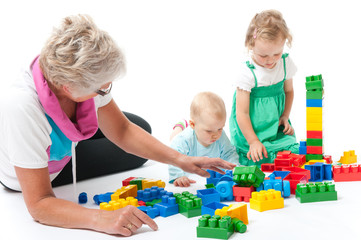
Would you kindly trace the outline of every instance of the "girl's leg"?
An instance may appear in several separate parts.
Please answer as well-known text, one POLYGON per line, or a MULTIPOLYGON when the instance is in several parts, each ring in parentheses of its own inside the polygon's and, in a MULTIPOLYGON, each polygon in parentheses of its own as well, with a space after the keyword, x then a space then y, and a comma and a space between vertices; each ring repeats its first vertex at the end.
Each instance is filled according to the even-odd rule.
MULTIPOLYGON (((136 168, 144 164, 147 160, 125 152, 107 139, 99 129, 96 134, 90 139, 79 142, 76 148, 76 164, 77 178, 79 181, 100 176, 124 171, 136 168)), ((72 183, 72 164, 70 160, 69 162, 57 177, 52 182, 53 187, 72 183)), ((151 133, 151 127, 145 120, 138 116, 130 113, 124 112, 124 113, 129 120, 141 127, 148 132, 151 133)))

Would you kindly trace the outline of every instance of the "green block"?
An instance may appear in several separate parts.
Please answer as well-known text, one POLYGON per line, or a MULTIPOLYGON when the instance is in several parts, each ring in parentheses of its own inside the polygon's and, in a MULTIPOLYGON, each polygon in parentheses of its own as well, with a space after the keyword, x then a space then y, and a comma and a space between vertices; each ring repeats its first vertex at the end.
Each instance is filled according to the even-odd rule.
POLYGON ((233 181, 237 183, 238 186, 243 187, 251 187, 249 186, 259 187, 263 181, 265 176, 265 175, 258 167, 254 165, 255 166, 244 166, 236 167, 234 168, 233 177, 233 181))
POLYGON ((306 157, 306 161, 313 160, 321 160, 323 159, 323 155, 321 154, 307 154, 306 157))
POLYGON ((297 184, 296 194, 296 198, 301 202, 299 203, 317 202, 324 201, 330 201, 337 200, 337 193, 335 190, 335 184, 331 182, 320 182, 318 183, 311 183, 303 184, 301 183, 297 184))
POLYGON ((323 140, 321 139, 314 139, 308 138, 306 141, 307 146, 323 146, 322 143, 323 145, 323 140))
POLYGON ((134 179, 129 182, 130 185, 137 185, 137 190, 143 190, 142 187, 142 180, 145 178, 139 177, 138 177, 134 179))
POLYGON ((209 184, 207 184, 205 185, 206 189, 212 188, 216 188, 215 187, 213 183, 209 184))
POLYGON ((162 200, 160 199, 154 199, 154 200, 150 202, 146 202, 146 206, 149 206, 154 207, 155 204, 162 202, 162 200))
POLYGON ((306 99, 323 99, 323 91, 322 91, 318 89, 316 90, 314 90, 306 91, 306 99))
POLYGON ((215 215, 211 218, 211 216, 207 214, 202 216, 202 217, 198 219, 197 236, 198 238, 202 237, 206 238, 225 239, 227 240, 234 232, 234 223, 232 223, 232 220, 230 216, 224 216, 223 218, 219 217, 221 216, 215 215))
POLYGON ((180 213, 188 218, 189 218, 202 215, 201 214, 201 210, 202 202, 201 198, 197 197, 197 196, 192 194, 187 191, 186 191, 181 194, 179 193, 174 194, 174 196, 179 206, 179 213, 180 213))
POLYGON ((305 86, 306 84, 306 90, 321 90, 322 92, 324 84, 323 82, 322 75, 316 75, 314 76, 310 76, 306 77, 306 81, 305 86))

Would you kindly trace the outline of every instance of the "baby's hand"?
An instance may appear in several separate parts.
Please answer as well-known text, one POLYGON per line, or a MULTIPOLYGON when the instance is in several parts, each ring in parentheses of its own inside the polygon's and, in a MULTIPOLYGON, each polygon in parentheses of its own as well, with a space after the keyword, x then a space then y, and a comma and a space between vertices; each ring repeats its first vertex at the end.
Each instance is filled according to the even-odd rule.
POLYGON ((196 181, 188 178, 188 177, 185 176, 177 178, 174 182, 173 181, 174 186, 179 187, 189 187, 191 183, 196 183, 196 181))
POLYGON ((248 154, 247 152, 247 157, 249 160, 253 160, 255 162, 259 162, 257 161, 263 160, 263 156, 266 156, 264 157, 268 158, 267 150, 266 149, 262 143, 259 140, 249 144, 251 145, 250 146, 248 154))
POLYGON ((292 126, 289 124, 288 119, 289 118, 285 117, 281 116, 279 120, 279 126, 283 125, 284 127, 283 133, 287 135, 292 135, 294 134, 294 130, 292 126))

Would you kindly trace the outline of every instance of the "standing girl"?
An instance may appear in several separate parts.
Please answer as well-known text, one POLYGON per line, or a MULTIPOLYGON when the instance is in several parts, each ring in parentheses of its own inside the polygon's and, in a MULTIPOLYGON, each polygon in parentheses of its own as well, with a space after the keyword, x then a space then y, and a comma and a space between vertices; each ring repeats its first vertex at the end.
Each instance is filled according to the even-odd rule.
POLYGON ((291 47, 292 37, 281 13, 275 10, 267 10, 255 15, 251 22, 247 31, 245 43, 251 55, 251 59, 241 66, 241 75, 236 84, 237 88, 234 95, 230 123, 231 142, 236 146, 240 158, 239 160, 241 165, 249 165, 267 163, 273 162, 278 152, 284 150, 289 150, 298 154, 298 144, 295 137, 293 128, 289 120, 294 95, 293 88, 292 79, 297 70, 295 65, 287 53, 283 53, 285 43, 291 47))

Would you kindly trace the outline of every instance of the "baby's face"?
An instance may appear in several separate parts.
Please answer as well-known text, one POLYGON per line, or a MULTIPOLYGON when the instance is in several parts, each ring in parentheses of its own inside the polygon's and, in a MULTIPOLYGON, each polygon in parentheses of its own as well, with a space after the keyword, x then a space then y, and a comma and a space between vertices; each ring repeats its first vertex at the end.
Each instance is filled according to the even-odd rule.
POLYGON ((267 40, 260 38, 259 38, 255 41, 255 45, 253 48, 253 53, 252 57, 255 62, 259 65, 265 68, 271 69, 275 66, 277 62, 282 56, 283 51, 285 43, 285 40, 280 37, 279 38, 273 41, 267 40))
POLYGON ((225 125, 226 118, 219 119, 212 116, 202 116, 197 119, 194 123, 194 127, 193 128, 196 134, 198 142, 204 146, 207 147, 216 141, 220 138, 222 134, 223 128, 225 125))

